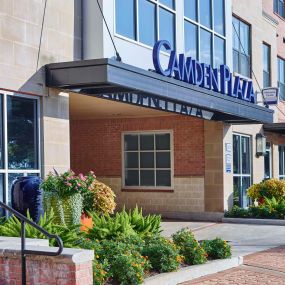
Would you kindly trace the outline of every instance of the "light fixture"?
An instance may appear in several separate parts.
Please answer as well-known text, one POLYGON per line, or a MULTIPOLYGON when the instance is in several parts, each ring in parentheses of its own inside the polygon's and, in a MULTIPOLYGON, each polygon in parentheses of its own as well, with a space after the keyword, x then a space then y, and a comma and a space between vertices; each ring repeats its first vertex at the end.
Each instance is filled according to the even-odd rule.
POLYGON ((257 157, 262 156, 264 156, 266 153, 266 138, 263 134, 259 133, 257 134, 256 135, 256 155, 257 157))

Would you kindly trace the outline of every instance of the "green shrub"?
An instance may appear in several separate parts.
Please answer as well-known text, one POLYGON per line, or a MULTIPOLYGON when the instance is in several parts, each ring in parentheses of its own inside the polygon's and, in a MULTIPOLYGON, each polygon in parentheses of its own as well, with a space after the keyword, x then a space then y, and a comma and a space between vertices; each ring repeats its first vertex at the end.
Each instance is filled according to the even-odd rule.
POLYGON ((139 236, 144 237, 150 234, 158 234, 160 231, 160 227, 161 217, 157 215, 149 215, 144 217, 141 210, 136 207, 135 209, 128 212, 124 210, 120 212, 117 212, 114 216, 106 215, 102 215, 95 213, 90 213, 91 217, 92 217, 94 226, 89 231, 87 235, 89 239, 97 239, 99 240, 116 238, 120 236, 130 236, 138 234, 139 236))
POLYGON ((93 262, 93 285, 102 285, 106 284, 107 280, 109 279, 110 275, 108 272, 109 270, 109 266, 110 266, 107 260, 104 260, 104 262, 99 262, 97 258, 95 258, 93 262))
POLYGON ((241 208, 235 205, 236 206, 233 206, 231 210, 225 212, 224 216, 226 217, 233 218, 250 218, 251 216, 251 212, 247 209, 241 208))
POLYGON ((179 253, 177 248, 173 242, 169 240, 162 237, 151 237, 146 240, 146 243, 143 249, 142 254, 148 258, 153 269, 162 272, 168 272, 177 270, 179 266, 182 261, 182 258, 179 253))
POLYGON ((173 240, 176 245, 178 246, 180 254, 184 256, 185 262, 187 264, 191 265, 202 264, 206 262, 207 260, 207 255, 205 251, 194 237, 190 230, 184 229, 183 229, 172 235, 173 240))
POLYGON ((253 184, 247 191, 247 195, 253 200, 257 200, 261 202, 263 202, 263 198, 267 197, 268 198, 273 198, 273 197, 277 200, 284 199, 285 197, 285 182, 284 180, 272 179, 268 179, 257 184, 253 184))
POLYGON ((122 254, 118 254, 114 256, 112 261, 110 270, 112 275, 113 279, 117 281, 122 285, 128 285, 130 284, 135 285, 140 284, 144 281, 145 272, 150 269, 150 265, 147 259, 137 252, 127 252, 122 254))
MULTIPOLYGON (((80 245, 83 241, 83 234, 79 230, 79 225, 70 226, 70 227, 61 226, 54 223, 54 215, 52 210, 49 214, 45 213, 39 220, 38 225, 43 228, 50 233, 55 234, 60 236, 62 240, 65 247, 80 247, 80 245)), ((21 233, 21 223, 19 219, 15 216, 11 216, 5 221, 0 225, 0 236, 16 237, 20 237, 21 233)), ((47 237, 36 229, 30 225, 26 223, 25 232, 27 238, 31 238, 46 239, 47 237)), ((56 240, 49 240, 50 246, 57 246, 56 240)), ((31 219, 29 213, 27 215, 29 219, 31 219)))
MULTIPOLYGON (((100 246, 96 245, 96 241, 95 244, 96 247, 95 252, 95 256, 98 264, 104 265, 108 264, 108 268, 104 267, 104 271, 109 272, 103 276, 108 278, 112 278, 120 284, 141 284, 146 274, 151 267, 149 262, 141 253, 144 244, 143 240, 135 236, 129 237, 121 237, 117 240, 104 240, 100 242, 100 246)), ((97 268, 99 269, 100 265, 96 264, 97 268)))
POLYGON ((225 241, 220 238, 218 238, 211 240, 207 240, 203 241, 201 245, 204 249, 207 254, 209 259, 221 259, 230 258, 231 256, 231 248, 229 244, 225 241))

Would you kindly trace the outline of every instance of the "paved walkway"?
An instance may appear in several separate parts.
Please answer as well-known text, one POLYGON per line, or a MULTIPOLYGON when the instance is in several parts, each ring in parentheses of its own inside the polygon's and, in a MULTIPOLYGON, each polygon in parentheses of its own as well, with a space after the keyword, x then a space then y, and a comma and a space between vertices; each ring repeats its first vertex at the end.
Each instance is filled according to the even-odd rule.
POLYGON ((285 285, 285 246, 279 246, 281 247, 274 248, 264 251, 248 255, 244 257, 244 265, 239 267, 203 277, 181 284, 182 285, 285 285))
POLYGON ((173 221, 166 221, 162 223, 163 235, 169 238, 173 233, 182 228, 190 228, 194 233, 195 237, 199 240, 212 239, 216 237, 220 237, 228 241, 232 247, 233 251, 233 256, 244 256, 253 253, 266 250, 270 248, 281 246, 285 244, 285 226, 258 225, 240 224, 215 223, 199 222, 173 221))

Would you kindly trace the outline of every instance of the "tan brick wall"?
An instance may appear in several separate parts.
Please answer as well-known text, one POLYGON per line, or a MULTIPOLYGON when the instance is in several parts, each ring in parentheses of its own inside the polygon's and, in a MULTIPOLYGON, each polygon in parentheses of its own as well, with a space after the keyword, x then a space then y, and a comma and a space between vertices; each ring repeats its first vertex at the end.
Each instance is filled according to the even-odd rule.
POLYGON ((179 213, 202 212, 205 210, 204 205, 204 177, 174 177, 174 192, 170 193, 152 192, 121 192, 122 184, 121 177, 98 177, 99 180, 110 186, 117 196, 116 201, 118 205, 116 209, 121 209, 125 204, 127 208, 132 208, 137 205, 143 207, 144 212, 155 213, 172 212, 179 213))
POLYGON ((70 168, 70 143, 69 120, 69 94, 50 89, 49 96, 42 98, 42 120, 41 124, 42 139, 41 143, 42 147, 42 169, 43 175, 46 175, 55 168, 59 173, 66 171, 70 168))
MULTIPOLYGON (((2 0, 0 8, 0 87, 17 90, 36 72, 37 56, 40 38, 41 26, 45 0, 2 0)), ((78 37, 75 32, 75 23, 77 23, 77 19, 74 12, 74 1, 66 0, 48 0, 42 39, 42 44, 39 62, 39 67, 47 63, 73 60, 75 53, 74 44, 78 37)))

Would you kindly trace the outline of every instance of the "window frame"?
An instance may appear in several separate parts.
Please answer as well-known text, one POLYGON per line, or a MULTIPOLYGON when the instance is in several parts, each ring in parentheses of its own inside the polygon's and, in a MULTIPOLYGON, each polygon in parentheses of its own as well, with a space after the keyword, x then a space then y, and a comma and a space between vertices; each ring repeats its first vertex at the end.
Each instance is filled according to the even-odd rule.
MULTIPOLYGON (((234 44, 232 44, 232 53, 233 55, 234 51, 238 53, 238 67, 236 72, 234 69, 234 54, 233 57, 233 72, 238 75, 239 75, 243 78, 247 78, 251 79, 252 77, 252 35, 251 37, 252 32, 252 28, 251 24, 244 20, 238 16, 234 14, 232 16, 232 26, 233 24, 233 20, 235 19, 239 22, 239 26, 238 35, 240 39, 240 22, 248 26, 249 30, 248 40, 249 48, 249 53, 248 55, 243 52, 243 50, 240 50, 241 46, 240 40, 239 43, 239 50, 238 50, 234 48, 234 44), (249 60, 247 60, 249 65, 249 76, 245 75, 241 73, 241 55, 248 57, 249 57, 249 60)), ((236 32, 233 26, 233 38, 232 42, 234 43, 234 35, 236 32)))
MULTIPOLYGON (((234 136, 239 136, 240 138, 245 137, 249 139, 249 149, 250 167, 249 165, 250 172, 249 174, 243 173, 242 172, 242 153, 241 148, 242 150, 242 144, 240 139, 239 150, 239 157, 241 169, 239 172, 240 173, 234 173, 234 170, 233 171, 233 176, 232 174, 233 180, 233 182, 235 177, 238 177, 236 178, 240 179, 240 184, 242 188, 242 180, 244 177, 250 179, 250 183, 248 184, 252 185, 253 179, 252 181, 253 175, 253 160, 252 158, 253 148, 252 146, 253 140, 251 135, 247 135, 242 133, 238 133, 234 132, 232 135, 232 138, 234 138, 234 136)), ((248 206, 243 205, 243 200, 238 202, 240 202, 240 207, 246 208, 248 206)), ((233 155, 234 153, 234 147, 233 149, 233 155)), ((233 164, 233 169, 234 169, 234 165, 233 164)))
MULTIPOLYGON (((174 25, 173 29, 174 35, 174 45, 173 49, 175 49, 177 45, 177 8, 176 0, 175 0, 174 5, 174 9, 172 9, 167 6, 163 4, 158 0, 144 0, 155 4, 155 34, 156 38, 155 40, 156 42, 159 38, 159 25, 160 21, 159 14, 159 9, 162 8, 166 10, 174 15, 174 25)), ((114 21, 113 22, 113 26, 114 36, 116 37, 127 41, 147 48, 152 50, 154 46, 151 46, 140 41, 139 36, 139 20, 138 1, 140 0, 132 0, 135 1, 135 39, 132 39, 117 33, 116 26, 116 0, 114 0, 114 7, 113 11, 114 11, 113 17, 114 21)), ((165 54, 169 54, 166 51, 165 54)))
POLYGON ((278 178, 281 180, 285 180, 285 149, 285 145, 278 145, 278 158, 279 162, 278 169, 278 178), (282 149, 283 164, 281 167, 280 162, 280 149, 282 149), (284 174, 280 174, 280 167, 283 168, 283 172, 284 174))
POLYGON ((263 88, 270 87, 271 87, 272 83, 272 76, 271 59, 271 45, 267 44, 269 43, 264 42, 262 43, 263 53, 263 57, 264 55, 264 46, 265 46, 268 48, 268 52, 267 56, 268 56, 267 58, 269 66, 269 71, 267 72, 264 67, 265 67, 263 63, 263 87, 263 88), (267 73, 269 76, 269 86, 264 86, 265 85, 264 82, 264 73, 267 73))
POLYGON ((38 175, 40 176, 42 173, 41 169, 42 164, 41 149, 41 115, 40 102, 40 98, 36 96, 29 95, 2 90, 0 88, 0 93, 3 99, 3 132, 4 154, 4 161, 3 168, 0 167, 0 174, 4 174, 4 198, 3 196, 4 203, 8 203, 9 199, 9 193, 10 189, 8 189, 9 183, 9 174, 20 174, 24 176, 27 176, 31 174, 38 175), (36 101, 36 117, 35 115, 37 125, 36 136, 36 142, 37 144, 36 151, 38 166, 36 169, 9 169, 8 158, 8 123, 7 100, 8 96, 18 97, 28 99, 32 99, 36 101))
MULTIPOLYGON (((284 59, 278 55, 277 58, 277 86, 279 89, 279 100, 284 101, 285 99, 285 94, 283 94, 282 95, 281 90, 279 85, 281 84, 284 85, 284 91, 285 89, 285 79, 284 77, 284 82, 279 81, 280 76, 279 69, 279 60, 282 61, 283 61, 284 69, 284 73, 285 71, 285 59, 284 59)), ((284 76, 285 78, 285 75, 284 76)))
POLYGON ((266 142, 266 153, 268 153, 269 157, 269 177, 266 177, 265 174, 265 155, 264 158, 264 179, 268 179, 272 178, 273 172, 272 165, 273 167, 272 158, 272 146, 271 142, 266 142))
POLYGON ((273 3, 273 10, 274 14, 275 14, 282 18, 283 19, 285 19, 285 1, 283 0, 274 0, 273 3), (279 4, 283 5, 283 15, 282 15, 280 10, 279 9, 279 4))
MULTIPOLYGON (((128 190, 173 190, 174 186, 174 149, 173 134, 173 130, 169 129, 167 130, 147 130, 139 131, 141 130, 135 131, 126 131, 121 133, 121 146, 122 176, 122 188, 128 190), (169 186, 129 186, 125 185, 125 158, 124 139, 125 135, 134 134, 140 135, 141 134, 145 135, 146 134, 151 134, 155 135, 158 134, 162 134, 165 133, 170 134, 170 160, 171 158, 170 167, 171 176, 170 179, 171 185, 169 186)), ((156 171, 157 167, 154 167, 154 171, 156 171)), ((140 153, 140 150, 138 150, 138 153, 140 153)), ((154 151, 155 155, 156 151, 154 151)), ((140 165, 139 168, 140 170, 140 165)))
POLYGON ((188 1, 187 0, 183 0, 183 39, 184 51, 186 54, 185 45, 185 22, 187 22, 197 27, 197 35, 198 33, 197 42, 197 60, 200 61, 201 57, 201 31, 202 29, 210 33, 211 35, 211 66, 214 66, 215 62, 214 63, 215 47, 215 37, 217 37, 223 40, 224 40, 224 48, 225 46, 224 53, 224 64, 227 64, 227 58, 226 54, 227 40, 226 33, 227 35, 226 18, 226 4, 224 0, 224 35, 221 34, 215 31, 214 24, 215 6, 213 2, 215 0, 210 0, 211 10, 211 19, 212 27, 210 28, 200 23, 200 1, 196 1, 196 11, 197 15, 196 20, 194 20, 190 18, 185 15, 185 8, 184 1, 188 1))

